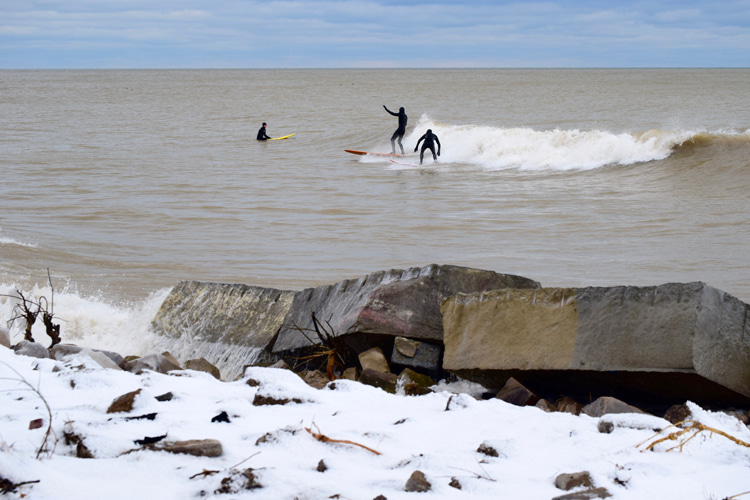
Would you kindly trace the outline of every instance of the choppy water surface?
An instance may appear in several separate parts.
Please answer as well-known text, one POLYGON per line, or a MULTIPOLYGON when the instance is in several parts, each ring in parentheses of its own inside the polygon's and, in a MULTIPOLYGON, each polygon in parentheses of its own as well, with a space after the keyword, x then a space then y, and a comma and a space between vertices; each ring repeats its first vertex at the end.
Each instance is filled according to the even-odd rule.
POLYGON ((547 286, 636 285, 702 281, 750 302, 750 101, 746 98, 750 70, 106 70, 98 71, 0 71, 0 107, 3 117, 0 138, 0 293, 45 285, 49 267, 60 301, 79 301, 92 326, 77 329, 84 338, 120 312, 127 318, 150 314, 159 294, 181 280, 192 279, 296 289, 356 277, 383 269, 439 264, 456 264, 527 276, 547 286), (438 135, 443 149, 438 163, 417 168, 345 153, 345 148, 386 152, 397 121, 382 109, 384 104, 394 111, 403 105, 410 119, 404 144, 409 151, 428 127, 438 135), (288 141, 256 142, 255 133, 264 120, 272 137, 296 132, 288 141), (94 312, 104 302, 106 312, 94 312))

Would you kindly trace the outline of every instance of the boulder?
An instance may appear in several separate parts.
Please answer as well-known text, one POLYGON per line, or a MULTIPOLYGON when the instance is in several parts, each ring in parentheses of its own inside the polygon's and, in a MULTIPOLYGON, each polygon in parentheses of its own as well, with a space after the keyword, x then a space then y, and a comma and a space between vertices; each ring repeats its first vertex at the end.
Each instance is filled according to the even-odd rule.
POLYGON ((146 369, 156 371, 160 373, 166 374, 170 371, 183 369, 179 365, 174 362, 174 358, 170 356, 166 356, 162 354, 151 354, 129 361, 124 361, 122 367, 125 370, 134 373, 138 373, 146 369))
POLYGON ((205 372, 210 374, 217 379, 221 381, 221 374, 219 369, 211 363, 204 358, 200 358, 198 359, 192 359, 185 362, 185 369, 200 371, 205 372))
POLYGON ((15 354, 20 355, 44 359, 51 357, 46 347, 39 343, 26 340, 22 340, 13 347, 15 354))
POLYGON ((702 283, 670 283, 659 286, 632 287, 547 288, 532 290, 506 289, 481 293, 457 294, 442 303, 445 348, 443 368, 463 378, 480 383, 486 387, 501 387, 509 377, 514 377, 542 397, 553 400, 564 394, 582 402, 603 396, 613 396, 652 411, 690 400, 707 407, 750 406, 750 323, 747 319, 749 306, 730 295, 702 283))
POLYGON ((363 371, 369 369, 390 374, 390 368, 388 362, 383 353, 382 349, 379 347, 374 347, 359 354, 358 358, 363 371))
POLYGON ((194 281, 184 281, 176 285, 164 301, 152 322, 152 328, 156 334, 179 340, 185 345, 179 350, 184 353, 191 349, 187 356, 196 358, 203 357, 221 368, 228 380, 239 376, 243 366, 262 361, 277 361, 264 353, 266 347, 277 332, 287 313, 296 292, 236 284, 207 283, 194 281), (230 363, 234 370, 227 369, 230 363), (223 362, 226 357, 230 362, 223 362))
POLYGON ((50 357, 56 360, 62 360, 70 356, 82 353, 86 355, 103 368, 118 370, 122 369, 112 358, 111 354, 109 355, 104 352, 70 344, 57 344, 49 349, 50 357))
POLYGON ((432 264, 422 268, 382 271, 357 279, 344 280, 335 284, 303 290, 295 295, 290 310, 281 327, 272 349, 274 353, 287 354, 299 349, 309 348, 310 342, 321 343, 317 337, 308 335, 309 340, 298 330, 313 331, 312 313, 330 325, 331 333, 334 337, 357 335, 348 339, 349 345, 358 353, 373 345, 368 336, 389 337, 389 341, 383 341, 389 346, 386 352, 391 350, 395 336, 441 343, 443 339, 443 323, 440 308, 441 301, 459 292, 477 292, 507 287, 520 288, 538 288, 540 284, 527 278, 456 266, 432 264))
POLYGON ((537 395, 524 386, 515 379, 511 377, 506 383, 496 396, 496 398, 517 406, 534 406, 540 399, 537 395))
POLYGON ((585 414, 592 417, 600 417, 607 414, 634 413, 644 414, 645 412, 638 408, 612 397, 601 397, 582 408, 581 413, 585 414))

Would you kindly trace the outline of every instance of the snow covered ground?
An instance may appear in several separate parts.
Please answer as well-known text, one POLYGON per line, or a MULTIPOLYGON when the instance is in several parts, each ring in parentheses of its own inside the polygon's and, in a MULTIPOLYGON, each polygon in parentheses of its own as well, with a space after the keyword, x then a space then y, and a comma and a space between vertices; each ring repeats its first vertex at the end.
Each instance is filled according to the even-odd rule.
POLYGON ((17 356, 10 350, 0 346, 0 488, 3 498, 78 500, 227 498, 231 499, 412 499, 427 498, 476 499, 549 499, 570 493, 554 486, 559 474, 589 471, 595 487, 605 488, 615 499, 701 499, 750 498, 750 462, 750 430, 733 417, 691 405, 693 415, 701 424, 726 433, 692 432, 649 448, 660 436, 654 430, 670 426, 661 418, 631 414, 603 416, 616 425, 611 433, 598 432, 599 419, 562 413, 546 413, 534 407, 517 407, 498 400, 479 401, 456 386, 442 385, 442 392, 416 397, 388 394, 379 389, 348 381, 337 381, 321 390, 311 388, 292 372, 269 368, 250 368, 243 379, 224 383, 203 372, 186 371, 168 375, 150 372, 139 375, 100 368, 83 353, 62 362, 17 356), (218 457, 201 457, 147 449, 135 442, 165 436, 159 443, 196 439, 218 439, 224 452, 218 457), (141 388, 130 413, 106 413, 114 399, 141 388), (426 492, 406 492, 405 483, 416 470, 423 472, 431 488, 426 492), (284 405, 252 405, 257 393, 270 398, 296 400, 284 405), (95 458, 77 458, 75 441, 81 441, 95 458), (477 451, 482 444, 497 451, 496 457, 477 451), (50 420, 46 404, 51 412, 51 435, 44 446, 50 420), (132 418, 156 413, 152 420, 132 418), (680 448, 668 450, 695 435, 680 448), (171 400, 156 399, 171 392, 171 400))

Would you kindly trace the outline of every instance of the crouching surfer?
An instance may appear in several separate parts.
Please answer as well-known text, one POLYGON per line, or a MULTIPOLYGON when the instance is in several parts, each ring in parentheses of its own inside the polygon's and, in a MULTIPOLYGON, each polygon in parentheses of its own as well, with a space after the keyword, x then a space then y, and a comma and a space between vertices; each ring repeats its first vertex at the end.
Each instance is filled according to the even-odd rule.
POLYGON ((414 152, 417 152, 420 143, 424 140, 420 153, 420 165, 422 165, 425 150, 428 149, 432 152, 433 158, 436 162, 438 156, 440 156, 441 145, 437 135, 434 134, 431 129, 428 129, 424 135, 418 140, 417 144, 414 149, 414 152), (435 151, 435 141, 438 147, 436 155, 435 151))

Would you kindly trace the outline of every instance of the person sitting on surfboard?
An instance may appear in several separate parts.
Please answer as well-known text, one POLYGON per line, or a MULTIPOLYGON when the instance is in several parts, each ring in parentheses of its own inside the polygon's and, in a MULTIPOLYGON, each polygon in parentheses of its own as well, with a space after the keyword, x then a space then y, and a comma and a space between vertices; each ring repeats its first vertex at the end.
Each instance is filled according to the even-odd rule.
POLYGON ((395 142, 397 138, 398 142, 401 149, 401 153, 404 154, 404 149, 401 141, 406 132, 407 116, 404 107, 400 107, 399 112, 395 113, 391 111, 383 104, 384 109, 390 114, 398 117, 398 128, 393 134, 390 140, 392 147, 392 154, 395 154, 395 142))
POLYGON ((437 135, 434 134, 431 129, 428 129, 424 135, 418 140, 417 144, 414 149, 416 153, 421 141, 424 140, 420 153, 420 165, 422 165, 424 153, 426 149, 430 149, 432 153, 433 158, 436 162, 438 156, 440 156, 441 145, 437 135), (434 142, 437 142, 438 148, 436 157, 434 142))
POLYGON ((268 125, 264 122, 261 127, 258 131, 257 136, 257 140, 264 140, 271 139, 266 133, 266 125, 268 125))

